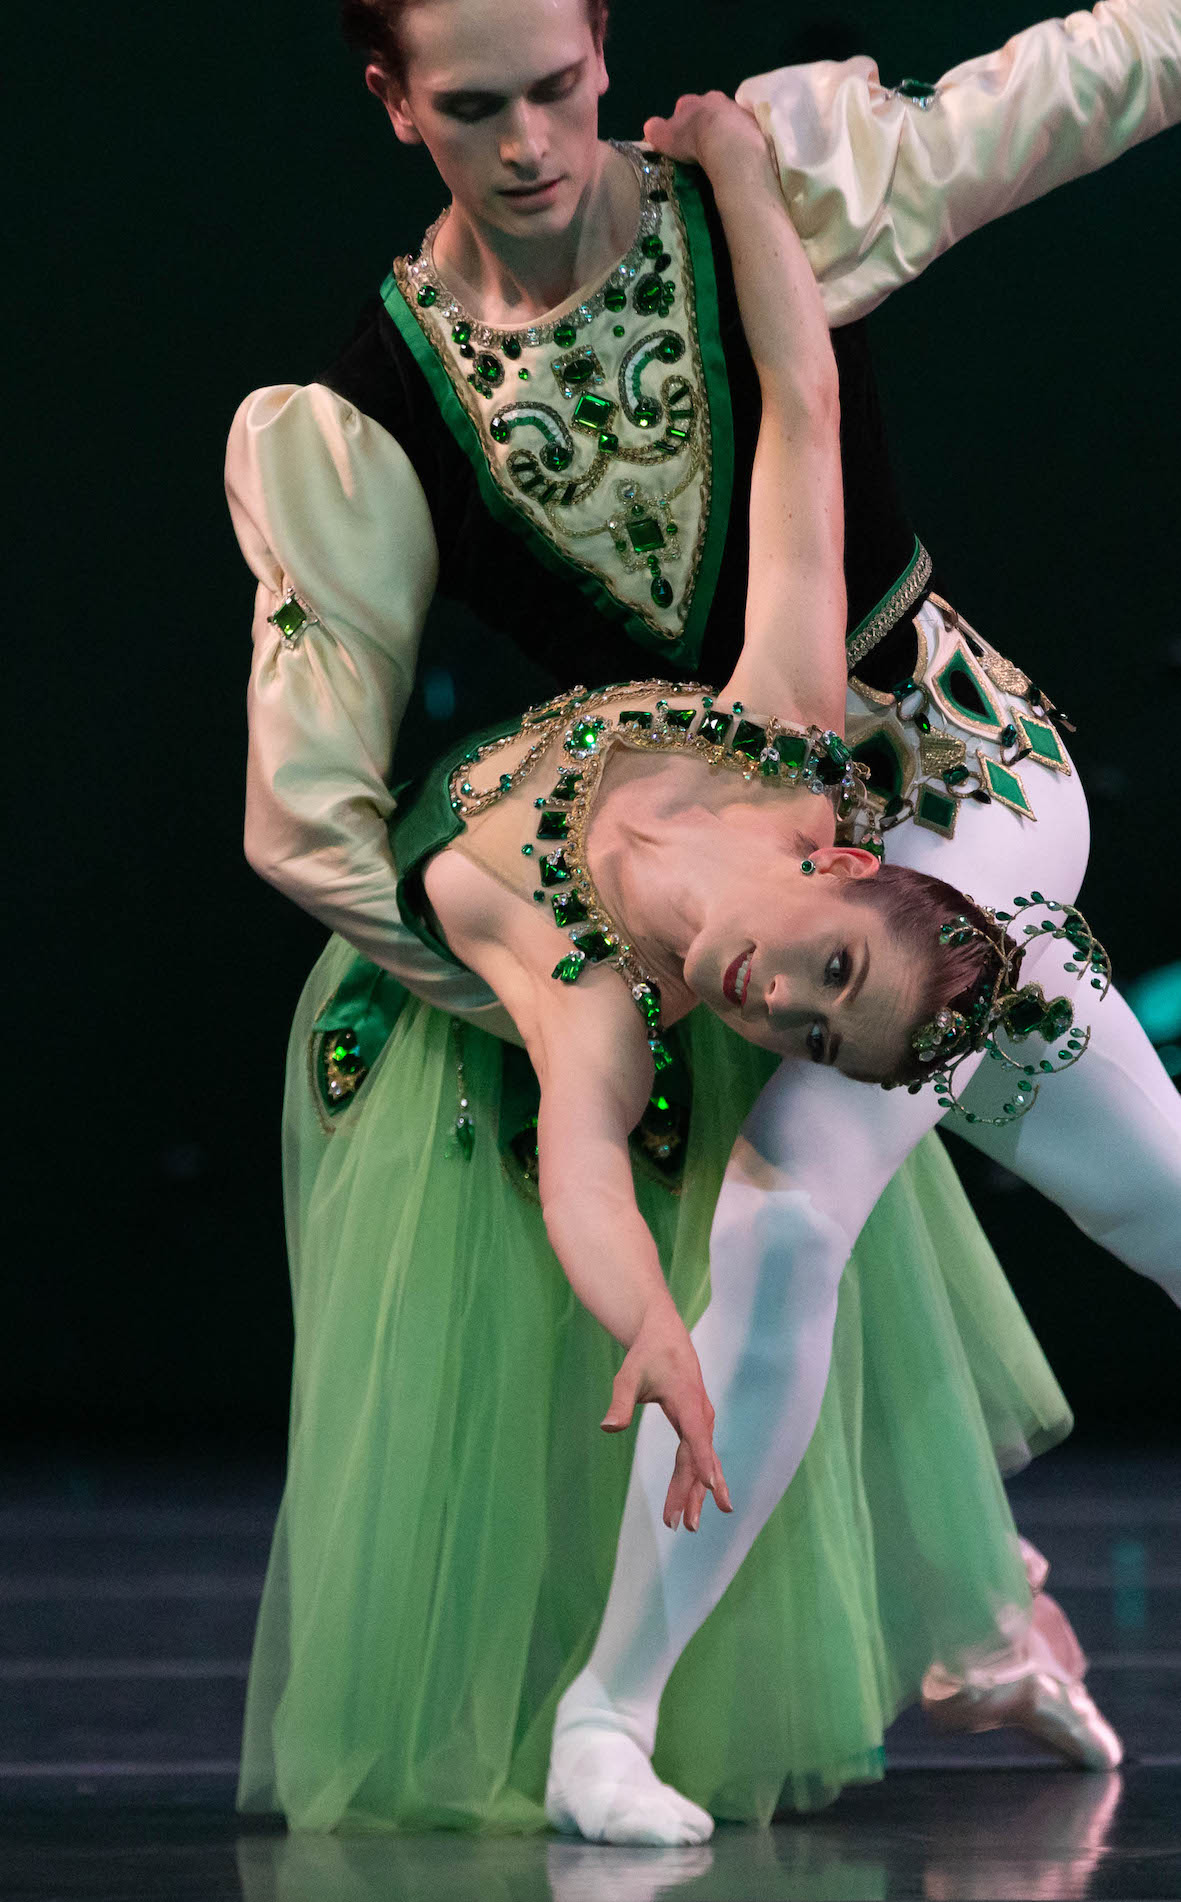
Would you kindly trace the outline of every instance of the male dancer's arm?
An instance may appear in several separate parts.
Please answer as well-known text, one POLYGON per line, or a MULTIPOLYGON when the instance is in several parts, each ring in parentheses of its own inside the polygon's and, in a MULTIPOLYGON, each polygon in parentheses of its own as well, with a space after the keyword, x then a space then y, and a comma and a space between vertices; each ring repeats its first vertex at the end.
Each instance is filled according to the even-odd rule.
POLYGON ((243 403, 234 420, 227 449, 226 485, 235 532, 258 582, 253 632, 254 658, 248 700, 250 733, 245 844, 248 861, 269 882, 426 1000, 466 1014, 500 1012, 483 981, 435 957, 400 920, 388 828, 395 804, 386 781, 396 738, 412 685, 420 635, 437 576, 437 554, 429 507, 409 460, 390 434, 324 386, 261 389, 243 403), (288 637, 270 620, 292 588, 310 617, 288 637))
POLYGON ((794 66, 750 78, 738 88, 737 101, 753 113, 775 149, 785 201, 810 257, 833 328, 864 316, 962 237, 1067 182, 1103 167, 1131 147, 1181 120, 1181 5, 1178 0, 1102 0, 1093 9, 1032 25, 992 53, 963 62, 945 74, 927 99, 908 98, 881 83, 876 64, 867 57, 794 66))

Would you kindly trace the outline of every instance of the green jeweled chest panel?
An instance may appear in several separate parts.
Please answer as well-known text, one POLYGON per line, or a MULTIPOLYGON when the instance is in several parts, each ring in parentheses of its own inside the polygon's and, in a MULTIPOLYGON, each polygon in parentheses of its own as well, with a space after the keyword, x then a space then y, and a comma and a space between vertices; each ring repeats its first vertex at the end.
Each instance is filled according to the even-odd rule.
POLYGON ((602 285, 551 319, 514 330, 494 329, 463 310, 434 268, 432 227, 417 258, 398 260, 382 294, 397 319, 390 297, 400 298, 476 433, 486 469, 502 495, 550 545, 627 608, 655 643, 680 644, 689 622, 709 530, 715 458, 715 425, 702 357, 694 264, 674 166, 621 145, 634 169, 641 203, 634 244, 602 285))

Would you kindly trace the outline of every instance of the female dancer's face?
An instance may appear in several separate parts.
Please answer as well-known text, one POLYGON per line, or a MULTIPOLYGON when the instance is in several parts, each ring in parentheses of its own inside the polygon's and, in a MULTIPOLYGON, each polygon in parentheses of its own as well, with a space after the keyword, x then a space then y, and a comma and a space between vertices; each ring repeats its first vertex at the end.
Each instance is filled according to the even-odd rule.
POLYGON ((744 886, 741 900, 711 908, 684 964, 685 980, 693 992, 744 1038, 779 1054, 830 1065, 861 1080, 878 1081, 895 1072, 918 1008, 921 975, 875 906, 857 902, 856 881, 872 876, 877 864, 868 854, 827 846, 812 854, 817 870, 807 877, 794 862, 744 886))
POLYGON ((475 223, 523 239, 551 237, 568 229, 598 165, 598 100, 608 84, 601 48, 595 41, 582 0, 433 0, 407 8, 400 23, 405 57, 405 92, 391 91, 377 68, 367 70, 367 83, 385 102, 396 133, 406 143, 425 143, 457 206, 475 223))

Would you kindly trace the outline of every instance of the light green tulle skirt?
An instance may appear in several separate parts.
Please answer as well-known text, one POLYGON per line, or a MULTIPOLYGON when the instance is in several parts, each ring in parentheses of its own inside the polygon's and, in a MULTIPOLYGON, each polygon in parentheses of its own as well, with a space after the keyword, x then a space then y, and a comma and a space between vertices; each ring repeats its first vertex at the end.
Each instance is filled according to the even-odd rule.
MULTIPOLYGON (((244 1809, 281 1809, 299 1829, 538 1829, 555 1701, 589 1653, 609 1584, 634 1437, 598 1431, 621 1350, 574 1300, 545 1237, 540 1211, 506 1171, 500 1148, 501 1044, 482 1032, 464 1031, 465 1080, 477 1131, 469 1160, 455 1153, 456 1046, 449 1017, 410 999, 352 1104, 328 1122, 318 1105, 308 1053, 314 1023, 354 956, 334 939, 313 971, 293 1025, 285 1113, 286 1197, 296 1336, 288 1475, 261 1607, 249 1686, 239 1802, 244 1809)), ((998 1620, 1029 1597, 997 1460, 1011 1467, 1069 1430, 1066 1405, 935 1136, 929 1136, 889 1185, 864 1229, 842 1282, 830 1379, 816 1432, 797 1475, 721 1602, 680 1659, 662 1702, 655 1768, 718 1817, 765 1823, 781 1802, 808 1809, 830 1800, 844 1784, 880 1775, 882 1734, 932 1661, 998 1642, 998 1620)), ((700 1010, 685 1025, 696 1091, 682 1193, 642 1178, 637 1190, 680 1310, 691 1324, 707 1304, 709 1225, 730 1145, 772 1062, 700 1010)))

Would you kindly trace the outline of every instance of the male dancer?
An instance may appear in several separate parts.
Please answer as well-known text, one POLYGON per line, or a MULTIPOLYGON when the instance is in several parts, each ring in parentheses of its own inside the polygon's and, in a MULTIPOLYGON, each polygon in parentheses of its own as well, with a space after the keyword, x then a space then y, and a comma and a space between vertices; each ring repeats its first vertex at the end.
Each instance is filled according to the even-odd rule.
MULTIPOLYGON (((377 309, 322 387, 258 393, 239 413, 228 470, 238 530, 260 581, 247 848, 253 863, 377 962, 450 1009, 484 1002, 468 980, 438 974, 401 932, 385 830, 391 803, 384 779, 426 603, 435 582, 499 619, 559 677, 618 678, 636 672, 634 641, 658 653, 664 675, 717 674, 742 622, 745 504, 758 403, 709 193, 596 141, 592 109, 604 85, 600 9, 520 7, 491 34, 485 0, 443 0, 437 5, 385 9, 368 76, 402 138, 428 142, 455 203, 431 247, 396 271, 377 309)), ((788 198, 827 297, 842 375, 851 657, 863 684, 879 692, 899 678, 895 649, 930 585, 930 564, 893 499, 858 317, 967 229, 1105 160, 1178 116, 1179 25, 1160 0, 1113 0, 1092 13, 1030 30, 998 55, 957 69, 936 88, 885 93, 867 61, 794 70, 742 89, 775 141, 788 198), (826 127, 855 127, 849 142, 826 154, 826 127)), ((937 861, 939 874, 972 886, 962 843, 937 861)), ((563 1712, 567 1730, 603 1717, 572 1699, 563 1712)))

